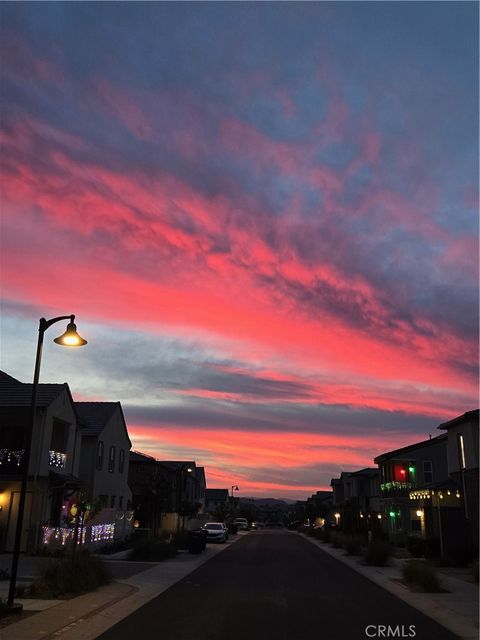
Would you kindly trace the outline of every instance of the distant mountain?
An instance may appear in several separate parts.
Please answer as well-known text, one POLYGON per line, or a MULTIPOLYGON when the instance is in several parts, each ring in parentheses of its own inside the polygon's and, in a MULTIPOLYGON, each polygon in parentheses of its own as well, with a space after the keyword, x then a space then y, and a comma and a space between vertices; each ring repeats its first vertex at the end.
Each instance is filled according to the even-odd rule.
POLYGON ((289 506, 297 502, 294 500, 283 498, 282 499, 268 498, 240 497, 241 502, 251 502, 255 504, 255 506, 285 507, 289 506))

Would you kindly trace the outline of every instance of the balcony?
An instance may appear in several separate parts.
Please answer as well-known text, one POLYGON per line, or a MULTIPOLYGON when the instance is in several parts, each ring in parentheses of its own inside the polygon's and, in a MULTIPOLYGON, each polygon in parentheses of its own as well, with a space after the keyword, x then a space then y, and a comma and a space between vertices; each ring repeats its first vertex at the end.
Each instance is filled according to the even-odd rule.
POLYGON ((380 486, 382 497, 396 496, 401 497, 408 497, 408 493, 416 487, 415 483, 404 481, 389 481, 391 482, 382 483, 380 486))
POLYGON ((58 469, 65 469, 66 465, 67 454, 61 452, 50 450, 49 453, 49 466, 58 469))

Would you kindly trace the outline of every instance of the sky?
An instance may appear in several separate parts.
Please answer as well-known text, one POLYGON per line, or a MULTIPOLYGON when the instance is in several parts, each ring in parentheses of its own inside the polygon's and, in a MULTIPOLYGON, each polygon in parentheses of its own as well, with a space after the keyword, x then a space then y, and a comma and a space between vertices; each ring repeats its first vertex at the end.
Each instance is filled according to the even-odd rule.
MULTIPOLYGON (((40 381, 68 382, 75 400, 121 401, 134 449, 162 459, 192 459, 206 467, 208 487, 240 486, 238 495, 304 499, 341 472, 372 466, 375 455, 438 434, 437 425, 478 406, 478 6, 475 2, 163 3, 1 3, 1 41, 1 353, 2 369, 26 383, 32 379, 38 318, 75 313, 79 333, 89 341, 84 349, 62 349, 46 340, 40 381)), ((65 330, 60 323, 47 331, 52 339, 65 330)))

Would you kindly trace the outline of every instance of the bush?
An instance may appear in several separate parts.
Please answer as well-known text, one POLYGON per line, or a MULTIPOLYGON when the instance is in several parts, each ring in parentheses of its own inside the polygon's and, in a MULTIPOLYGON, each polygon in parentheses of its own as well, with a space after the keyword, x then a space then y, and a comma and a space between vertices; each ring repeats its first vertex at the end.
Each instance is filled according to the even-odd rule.
POLYGON ((176 545, 156 540, 145 540, 135 546, 130 553, 128 557, 129 560, 140 561, 150 561, 155 562, 174 557, 177 553, 177 549, 176 545))
POLYGON ((94 590, 98 587, 109 582, 111 578, 108 569, 101 559, 90 555, 88 551, 81 551, 76 554, 74 558, 70 557, 51 560, 43 565, 40 577, 30 586, 30 596, 36 596, 57 598, 63 595, 74 594, 94 590))
POLYGON ((438 538, 427 538, 425 541, 425 548, 424 552, 425 558, 430 559, 438 558, 440 555, 440 542, 438 538))
POLYGON ((350 535, 345 537, 344 543, 344 547, 346 551, 347 555, 360 555, 362 547, 362 539, 354 535, 350 535))
POLYGON ((367 564, 373 566, 384 566, 387 564, 390 554, 390 547, 389 543, 383 540, 373 539, 367 547, 364 558, 367 564))
POLYGON ((343 532, 339 531, 333 531, 331 535, 331 542, 334 548, 341 548, 344 546, 345 538, 343 532))
POLYGON ((407 549, 411 555, 415 558, 420 558, 424 556, 426 544, 424 538, 417 536, 409 536, 407 539, 407 549))
POLYGON ((408 585, 413 586, 425 592, 440 592, 440 586, 438 578, 429 564, 420 560, 409 560, 403 564, 402 570, 403 578, 408 585))
POLYGON ((108 554, 112 554, 118 552, 131 548, 132 544, 131 539, 121 539, 101 546, 101 547, 96 550, 96 553, 108 555, 108 554))

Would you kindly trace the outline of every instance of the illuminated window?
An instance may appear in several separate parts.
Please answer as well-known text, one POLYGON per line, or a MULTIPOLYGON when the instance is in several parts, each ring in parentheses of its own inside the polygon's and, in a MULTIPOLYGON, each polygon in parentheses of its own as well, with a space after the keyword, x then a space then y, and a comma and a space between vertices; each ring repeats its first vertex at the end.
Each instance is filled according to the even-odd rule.
POLYGON ((431 484, 433 481, 433 464, 431 460, 424 460, 423 463, 423 469, 424 483, 427 484, 431 484))
POLYGON ((457 438, 458 449, 459 455, 460 467, 461 469, 465 469, 466 465, 465 459, 464 440, 463 435, 458 433, 457 438))
POLYGON ((104 445, 103 441, 99 441, 97 447, 97 459, 96 466, 97 470, 101 470, 103 466, 104 449, 104 445))
POLYGON ((115 462, 115 446, 111 445, 109 451, 108 470, 111 474, 112 473, 114 472, 115 462))

